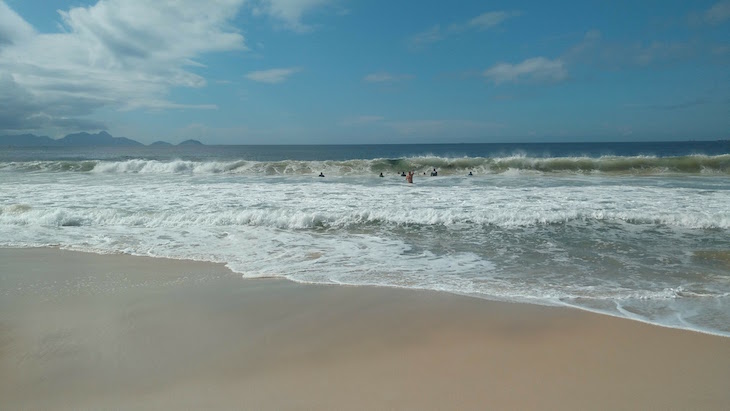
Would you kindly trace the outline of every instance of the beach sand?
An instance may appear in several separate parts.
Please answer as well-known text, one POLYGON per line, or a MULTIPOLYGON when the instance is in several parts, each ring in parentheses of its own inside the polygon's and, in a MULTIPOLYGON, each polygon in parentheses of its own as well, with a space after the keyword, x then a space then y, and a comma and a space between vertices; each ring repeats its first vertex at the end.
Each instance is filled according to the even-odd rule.
POLYGON ((303 285, 276 279, 246 279, 218 264, 115 255, 98 255, 52 249, 0 249, 0 409, 455 409, 730 409, 730 338, 665 328, 576 310, 494 302, 436 292, 367 287, 303 285))

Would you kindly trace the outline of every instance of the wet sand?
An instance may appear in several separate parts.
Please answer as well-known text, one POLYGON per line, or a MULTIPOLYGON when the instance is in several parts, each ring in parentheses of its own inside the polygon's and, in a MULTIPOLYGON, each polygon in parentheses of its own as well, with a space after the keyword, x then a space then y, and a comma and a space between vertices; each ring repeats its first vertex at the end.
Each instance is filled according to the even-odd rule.
POLYGON ((671 329, 568 309, 493 302, 442 293, 381 288, 303 285, 276 279, 245 280, 218 264, 115 255, 99 255, 49 249, 0 249, 0 409, 541 409, 730 409, 730 338, 671 329))

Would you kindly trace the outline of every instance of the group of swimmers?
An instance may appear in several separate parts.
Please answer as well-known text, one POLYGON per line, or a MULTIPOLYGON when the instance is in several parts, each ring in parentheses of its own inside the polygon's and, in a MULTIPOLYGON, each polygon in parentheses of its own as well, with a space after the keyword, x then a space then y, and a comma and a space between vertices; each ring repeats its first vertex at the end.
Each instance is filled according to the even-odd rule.
MULTIPOLYGON (((415 174, 413 171, 409 171, 407 175, 405 172, 401 172, 400 176, 405 177, 406 177, 406 181, 409 183, 413 183, 413 178, 415 174)), ((438 176, 438 172, 435 168, 431 171, 430 175, 433 176, 438 176)), ((473 175, 472 171, 469 171, 468 176, 473 176, 473 175)), ((380 177, 384 177, 381 171, 380 176, 380 177)), ((426 175, 425 171, 422 175, 426 175)))
MULTIPOLYGON (((409 171, 407 175, 404 171, 400 173, 401 178, 402 177, 406 177, 406 181, 409 183, 413 183, 413 176, 416 174, 412 171, 409 171)), ((431 173, 430 175, 433 176, 438 176, 438 171, 434 168, 431 173)), ((318 176, 319 177, 325 177, 325 176, 322 171, 318 176)), ((468 176, 473 176, 473 175, 472 171, 469 171, 468 176)), ((381 172, 380 171, 379 177, 384 177, 383 173, 381 172)), ((425 171, 422 175, 426 175, 425 171)))
MULTIPOLYGON (((438 173, 436 169, 434 168, 430 175, 433 176, 438 176, 438 173)), ((401 172, 400 175, 400 176, 404 177, 408 177, 405 172, 401 172)), ((410 171, 409 173, 410 175, 414 175, 416 174, 412 171, 410 171)), ((380 177, 383 177, 382 171, 380 174, 380 177)), ((423 175, 426 175, 426 172, 424 172, 423 175)))

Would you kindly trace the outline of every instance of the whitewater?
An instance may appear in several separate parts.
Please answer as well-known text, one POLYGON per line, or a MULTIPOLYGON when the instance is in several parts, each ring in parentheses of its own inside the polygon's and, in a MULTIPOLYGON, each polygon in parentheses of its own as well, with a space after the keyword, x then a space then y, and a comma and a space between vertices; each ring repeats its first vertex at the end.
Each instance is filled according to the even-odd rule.
POLYGON ((362 149, 345 146, 303 147, 167 149, 7 150, 0 152, 0 247, 51 246, 102 253, 117 253, 221 262, 245 278, 280 277, 304 283, 384 286, 436 290, 494 300, 573 307, 665 326, 730 336, 730 155, 726 145, 668 144, 624 152, 606 144, 597 147, 569 146, 474 147, 467 145, 412 147, 375 146, 362 149), (415 170, 414 184, 407 184, 400 172, 415 170), (429 177, 433 167, 439 171, 439 177, 429 177))

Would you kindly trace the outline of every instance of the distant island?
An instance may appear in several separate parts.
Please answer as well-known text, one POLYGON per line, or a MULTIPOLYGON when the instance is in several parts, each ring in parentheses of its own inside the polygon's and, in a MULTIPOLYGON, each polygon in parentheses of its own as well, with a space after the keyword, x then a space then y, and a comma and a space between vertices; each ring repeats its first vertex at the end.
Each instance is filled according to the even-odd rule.
MULTIPOLYGON (((11 147, 106 147, 117 146, 121 147, 138 146, 145 146, 142 143, 125 137, 115 137, 104 131, 94 134, 85 132, 69 134, 62 138, 55 139, 45 136, 39 136, 32 134, 10 135, 0 136, 0 146, 11 147)), ((199 141, 190 139, 179 143, 178 146, 190 146, 205 145, 199 141)), ((173 144, 162 141, 156 141, 149 146, 172 146, 173 144)))

